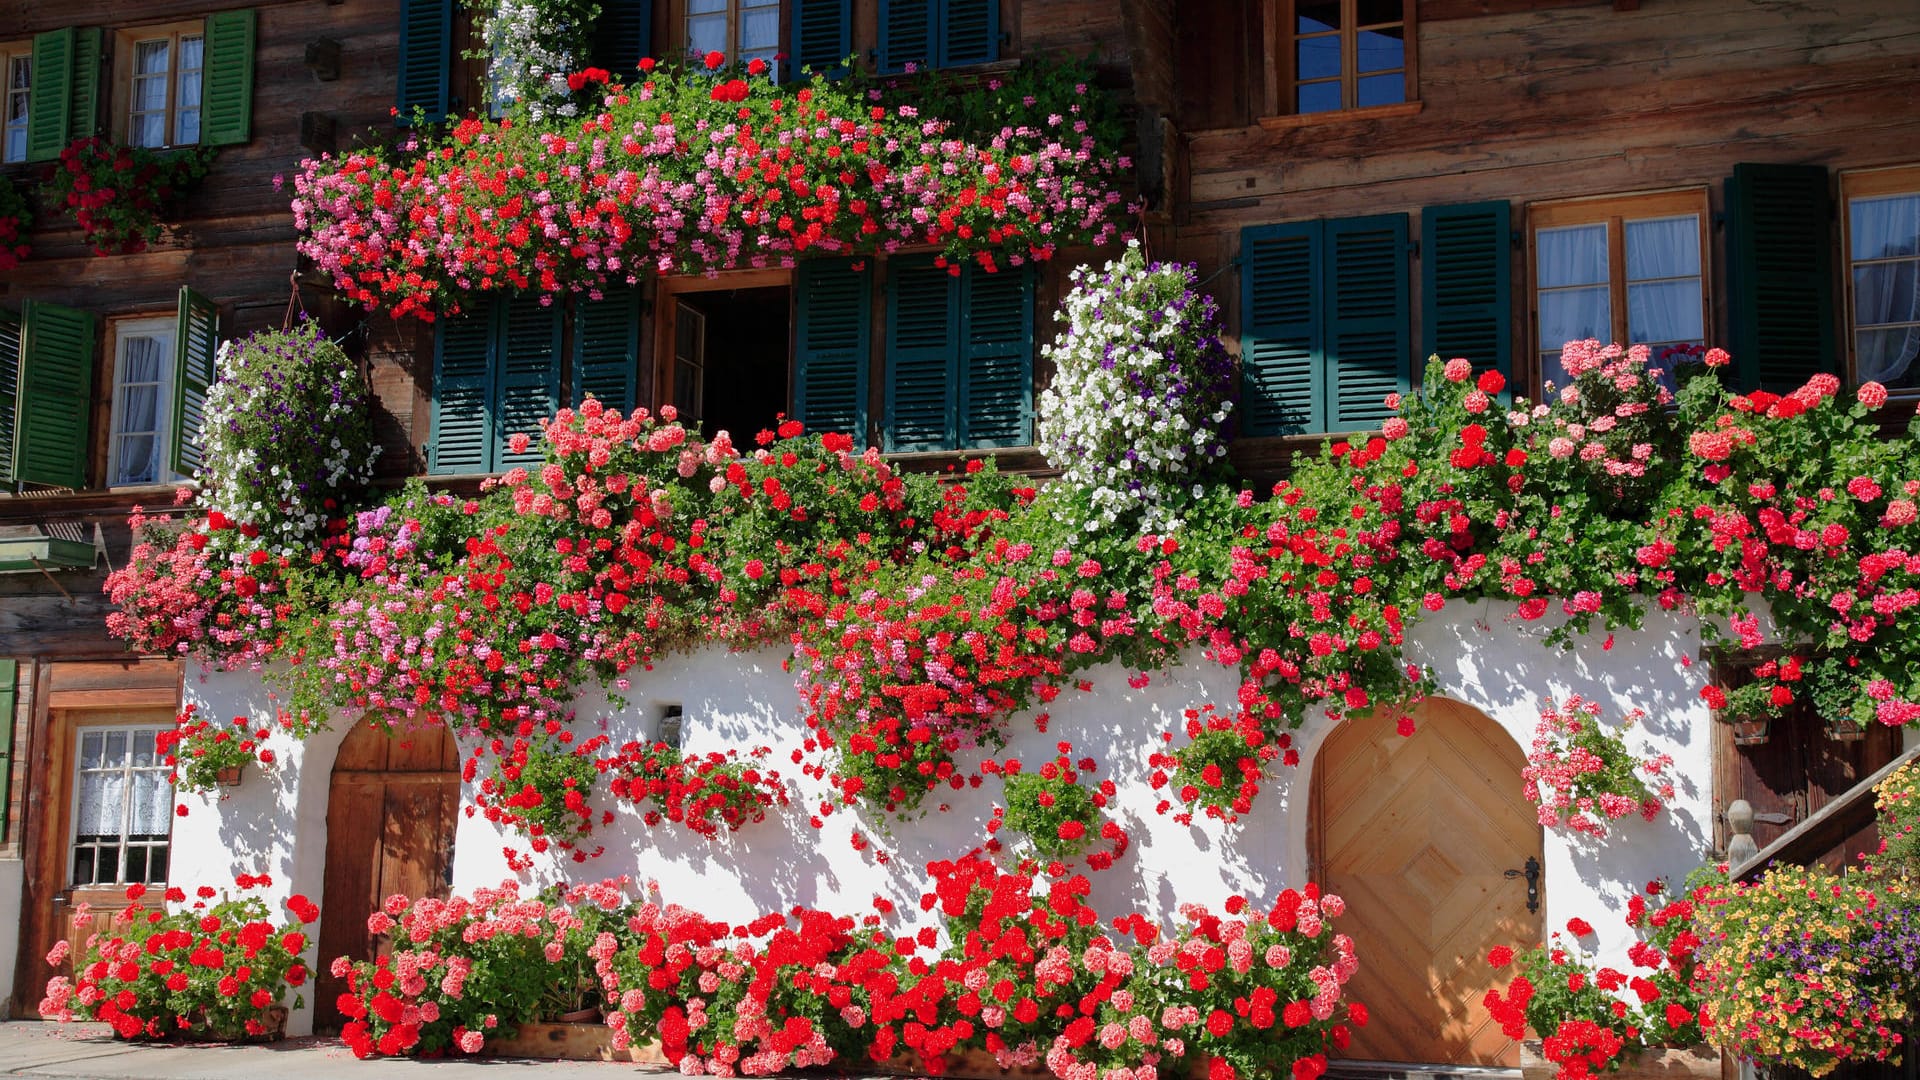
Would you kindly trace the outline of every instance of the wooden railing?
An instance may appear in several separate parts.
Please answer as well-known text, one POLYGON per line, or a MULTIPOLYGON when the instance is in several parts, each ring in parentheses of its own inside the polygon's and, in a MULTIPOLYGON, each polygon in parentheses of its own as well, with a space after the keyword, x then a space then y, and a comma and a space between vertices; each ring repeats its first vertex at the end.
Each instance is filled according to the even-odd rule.
POLYGON ((1920 757, 1920 747, 1905 753, 1850 788, 1762 849, 1757 846, 1751 833, 1755 813, 1746 800, 1735 800, 1725 811, 1730 836, 1726 855, 1734 880, 1754 880, 1771 864, 1780 862, 1803 865, 1826 862, 1833 869, 1844 869, 1847 841, 1875 823, 1875 786, 1903 765, 1920 757), (1833 865, 1836 854, 1842 865, 1833 865))

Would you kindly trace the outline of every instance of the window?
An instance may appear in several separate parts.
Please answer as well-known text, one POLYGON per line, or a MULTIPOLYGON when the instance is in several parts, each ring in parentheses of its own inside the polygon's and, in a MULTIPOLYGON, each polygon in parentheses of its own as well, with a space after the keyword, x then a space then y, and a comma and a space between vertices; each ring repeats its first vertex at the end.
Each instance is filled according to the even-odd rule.
POLYGON ((172 395, 172 364, 176 335, 176 323, 173 318, 122 320, 114 324, 115 357, 113 396, 111 400, 107 482, 108 487, 156 483, 170 476, 163 455, 170 431, 169 412, 172 395))
POLYGON ((70 884, 75 887, 166 882, 174 792, 163 756, 157 749, 156 738, 165 728, 158 726, 83 727, 77 731, 70 884))
MULTIPOLYGON (((538 463, 542 455, 537 442, 516 454, 507 443, 513 434, 538 437, 540 421, 559 409, 563 387, 565 308, 532 295, 500 294, 477 301, 459 314, 439 319, 436 341, 434 383, 434 432, 428 469, 435 474, 491 473, 538 463)), ((588 394, 623 412, 632 408, 636 393, 639 310, 637 290, 609 288, 601 300, 576 300, 573 313, 569 400, 577 402, 588 394)))
POLYGON ((716 52, 725 55, 729 61, 743 63, 756 59, 765 60, 778 78, 776 54, 780 53, 780 0, 686 0, 684 39, 688 53, 697 57, 716 52))
POLYGON ((1543 382, 1563 387, 1569 380, 1559 365, 1560 348, 1568 341, 1589 339, 1651 346, 1657 362, 1664 347, 1705 344, 1708 295, 1703 264, 1706 194, 1703 190, 1542 205, 1531 208, 1536 345, 1543 382))
POLYGON ((1376 425, 1391 415, 1384 403, 1388 394, 1405 391, 1410 386, 1411 344, 1407 312, 1409 291, 1409 221, 1405 213, 1370 217, 1290 223, 1246 229, 1241 240, 1243 431, 1254 436, 1309 434, 1355 430, 1376 425))
POLYGON ((886 381, 883 448, 891 452, 930 451, 1023 446, 1032 444, 1033 274, 1030 266, 988 272, 977 264, 965 263, 957 276, 928 257, 911 256, 892 259, 887 267, 885 363, 886 381))
POLYGON ((129 145, 156 148, 200 143, 200 112, 205 41, 197 23, 189 30, 162 28, 152 31, 137 31, 129 38, 132 68, 129 87, 126 141, 129 145))
POLYGON ((1841 188, 1845 204, 1849 337, 1856 378, 1860 381, 1877 381, 1892 387, 1920 387, 1920 369, 1913 363, 1920 354, 1920 166, 1843 175, 1841 188))
POLYGON ((116 37, 114 134, 129 145, 153 148, 244 143, 250 138, 255 12, 249 9, 217 13, 202 20, 123 30, 116 37))
POLYGON ((23 162, 27 159, 31 90, 31 55, 25 42, 0 47, 0 64, 4 64, 5 87, 4 120, 4 142, 0 146, 0 160, 8 163, 23 162))
POLYGON ((882 73, 903 73, 910 70, 945 69, 997 61, 1001 37, 999 0, 880 0, 878 62, 882 73))
POLYGON ((793 273, 783 270, 733 271, 715 278, 680 279, 662 284, 668 299, 654 308, 669 314, 662 322, 659 354, 671 361, 659 369, 660 399, 675 405, 683 423, 710 436, 725 429, 743 444, 754 432, 774 426, 778 415, 788 413, 792 346, 793 273))
POLYGON ((1397 104, 1414 99, 1409 4, 1402 0, 1280 0, 1278 7, 1285 40, 1281 55, 1288 71, 1282 95, 1283 111, 1305 114, 1397 104))

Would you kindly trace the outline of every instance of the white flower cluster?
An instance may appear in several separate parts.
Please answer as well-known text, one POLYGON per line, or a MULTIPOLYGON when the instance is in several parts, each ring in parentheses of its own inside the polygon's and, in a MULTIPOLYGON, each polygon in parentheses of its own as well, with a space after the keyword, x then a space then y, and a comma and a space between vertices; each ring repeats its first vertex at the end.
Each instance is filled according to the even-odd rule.
POLYGON ((582 16, 580 0, 493 0, 477 4, 488 63, 489 90, 503 112, 517 102, 525 104, 530 120, 541 121, 556 115, 572 117, 579 110, 569 99, 568 75, 583 68, 589 25, 582 16))
POLYGON ((1082 266, 1071 273, 1073 288, 1055 317, 1068 325, 1042 353, 1056 366, 1051 386, 1041 394, 1039 424, 1042 451, 1067 482, 1080 490, 1092 508, 1083 528, 1099 532, 1125 519, 1153 532, 1178 524, 1182 506, 1203 489, 1193 482, 1203 470, 1226 455, 1224 426, 1232 408, 1233 364, 1219 338, 1216 304, 1196 288, 1193 268, 1179 264, 1146 264, 1136 241, 1122 257, 1097 271, 1082 266))
POLYGON ((365 383, 355 365, 311 323, 294 330, 265 332, 221 345, 216 362, 216 379, 207 396, 202 423, 201 507, 258 530, 260 543, 276 554, 293 555, 306 551, 330 518, 344 517, 348 493, 370 481, 379 452, 367 422, 365 383))

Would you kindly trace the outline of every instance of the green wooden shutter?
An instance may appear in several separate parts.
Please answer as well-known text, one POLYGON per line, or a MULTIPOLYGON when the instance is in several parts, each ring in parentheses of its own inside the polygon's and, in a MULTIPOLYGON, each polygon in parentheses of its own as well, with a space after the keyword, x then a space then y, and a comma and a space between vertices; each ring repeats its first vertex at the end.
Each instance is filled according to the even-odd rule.
POLYGON ((970 448, 1023 446, 1032 445, 1033 347, 1033 270, 1027 266, 990 273, 971 263, 961 281, 962 347, 958 445, 970 448))
POLYGON ((1744 386, 1783 392, 1799 387, 1813 374, 1838 370, 1834 321, 1832 211, 1826 170, 1819 166, 1737 164, 1727 184, 1730 347, 1744 386))
POLYGON ((76 63, 76 29, 69 27, 36 35, 33 40, 31 59, 27 159, 32 162, 55 160, 71 140, 76 63))
POLYGON ((210 146, 246 143, 250 138, 256 14, 251 8, 213 13, 205 21, 201 143, 210 146))
POLYGON ((1287 435, 1326 430, 1326 380, 1321 362, 1321 222, 1301 222, 1244 229, 1241 242, 1242 410, 1244 434, 1256 436, 1287 435))
POLYGON ((55 487, 80 488, 85 487, 91 398, 95 360, 96 322, 93 313, 29 300, 23 317, 21 374, 17 403, 19 417, 14 448, 17 481, 55 487))
POLYGON ((15 479, 15 442, 22 339, 19 313, 9 310, 0 310, 0 483, 12 483, 15 479))
POLYGON ((959 349, 956 312, 960 280, 924 256, 893 259, 888 268, 886 327, 886 411, 884 448, 889 451, 920 451, 953 449, 957 444, 957 418, 956 414, 959 349))
POLYGON ((14 758, 13 750, 16 715, 18 660, 9 658, 0 660, 0 841, 10 841, 15 839, 12 823, 7 820, 10 799, 14 758))
POLYGON ((884 73, 901 73, 910 62, 923 71, 933 63, 935 54, 932 32, 935 22, 935 0, 881 0, 879 15, 879 70, 884 73))
POLYGON ((1469 358, 1479 370, 1490 366, 1509 378, 1512 373, 1511 281, 1512 277, 1510 203, 1501 201, 1431 207, 1422 211, 1422 344, 1415 367, 1428 356, 1469 358))
POLYGON ((940 30, 936 66, 945 68, 990 62, 998 58, 999 31, 999 0, 939 0, 941 8, 940 30))
POLYGON ((637 80, 636 72, 639 60, 651 54, 652 0, 601 0, 599 17, 596 23, 590 64, 610 72, 618 83, 631 83, 637 80))
POLYGON ((492 402, 494 396, 493 331, 496 302, 491 299, 477 301, 465 312, 440 318, 436 335, 434 386, 434 436, 430 469, 437 474, 482 473, 492 471, 491 450, 496 444, 492 402))
POLYGON ((864 446, 869 438, 867 415, 872 290, 870 269, 846 259, 814 259, 800 263, 796 273, 796 355, 792 414, 810 433, 843 432, 854 436, 857 445, 864 446))
POLYGON ((216 307, 209 299, 184 285, 178 296, 172 415, 171 453, 168 465, 174 473, 187 477, 197 475, 203 460, 202 430, 207 395, 216 377, 215 364, 218 324, 216 307))
POLYGON ((1325 263, 1331 272, 1327 286, 1324 343, 1325 363, 1331 379, 1328 430, 1351 431, 1376 425, 1394 414, 1384 403, 1387 394, 1407 391, 1410 385, 1411 349, 1409 326, 1409 225, 1406 213, 1327 221, 1325 228, 1325 263))
POLYGON ((793 0, 791 70, 796 74, 803 68, 811 68, 816 71, 841 71, 852 52, 851 21, 851 0, 793 0))
POLYGON ((71 139, 99 133, 99 91, 102 55, 102 30, 96 26, 77 30, 74 41, 74 56, 69 127, 71 139))
POLYGON ((452 60, 453 0, 400 0, 399 60, 396 101, 398 112, 397 122, 403 126, 410 124, 415 107, 422 109, 430 122, 442 119, 450 112, 450 71, 452 60))
POLYGON ((549 417, 559 408, 562 310, 559 304, 543 304, 536 294, 515 294, 504 301, 504 319, 498 365, 498 426, 494 436, 495 460, 488 471, 499 471, 518 465, 537 465, 542 459, 539 421, 549 417), (505 446, 506 439, 520 432, 532 438, 525 452, 513 455, 505 446))
POLYGON ((628 286, 608 286, 600 299, 581 298, 575 305, 572 403, 582 402, 589 394, 608 407, 628 414, 635 406, 638 397, 639 329, 641 318, 640 289, 628 286))

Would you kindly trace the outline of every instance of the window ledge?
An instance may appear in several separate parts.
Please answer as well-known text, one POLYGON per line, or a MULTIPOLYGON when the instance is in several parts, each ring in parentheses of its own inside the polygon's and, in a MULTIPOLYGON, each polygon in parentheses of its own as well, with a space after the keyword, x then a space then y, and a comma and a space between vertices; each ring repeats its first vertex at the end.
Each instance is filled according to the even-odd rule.
POLYGON ((1390 119, 1418 115, 1423 109, 1424 102, 1412 101, 1371 107, 1300 114, 1290 114, 1260 117, 1257 125, 1268 130, 1282 130, 1330 124, 1390 119))

